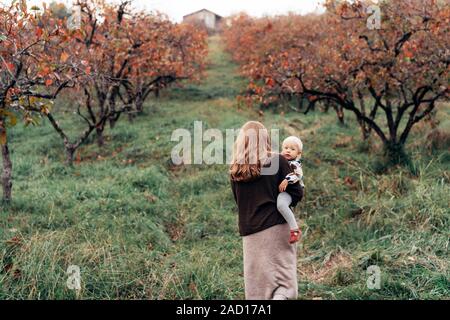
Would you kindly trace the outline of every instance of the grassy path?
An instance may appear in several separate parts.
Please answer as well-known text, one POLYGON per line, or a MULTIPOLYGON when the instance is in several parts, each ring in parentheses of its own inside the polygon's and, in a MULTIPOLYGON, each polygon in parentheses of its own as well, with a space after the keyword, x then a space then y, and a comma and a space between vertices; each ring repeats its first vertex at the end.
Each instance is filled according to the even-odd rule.
MULTIPOLYGON (((0 208, 0 298, 69 299, 75 298, 96 299, 243 299, 243 290, 241 241, 237 232, 237 213, 230 191, 226 165, 172 167, 169 163, 171 150, 176 143, 170 141, 172 132, 179 127, 193 131, 194 121, 202 121, 204 128, 238 128, 249 119, 260 119, 269 128, 280 128, 282 137, 300 132, 305 144, 305 168, 307 191, 305 201, 295 210, 305 234, 299 252, 300 298, 332 299, 399 298, 446 298, 450 297, 448 235, 449 224, 448 200, 450 175, 448 151, 428 154, 421 144, 425 136, 417 131, 409 147, 419 168, 419 177, 414 177, 401 169, 378 177, 371 168, 374 150, 362 150, 358 145, 358 133, 350 116, 346 127, 339 126, 332 115, 267 112, 262 116, 251 110, 237 110, 235 96, 245 87, 245 81, 237 76, 237 68, 223 51, 219 38, 211 38, 208 77, 203 83, 170 90, 159 99, 148 103, 146 115, 137 119, 132 126, 125 119, 106 134, 107 144, 100 152, 93 142, 82 149, 74 168, 64 167, 61 143, 47 122, 30 130, 19 126, 11 133, 14 169, 13 205, 8 208, 0 208), (82 290, 78 293, 66 288, 66 270, 70 264, 81 267, 82 290), (376 264, 382 270, 382 286, 379 291, 366 288, 366 267, 376 264)), ((76 129, 80 122, 72 120, 61 111, 63 125, 76 129)), ((442 126, 449 124, 450 114, 442 114, 442 126)))

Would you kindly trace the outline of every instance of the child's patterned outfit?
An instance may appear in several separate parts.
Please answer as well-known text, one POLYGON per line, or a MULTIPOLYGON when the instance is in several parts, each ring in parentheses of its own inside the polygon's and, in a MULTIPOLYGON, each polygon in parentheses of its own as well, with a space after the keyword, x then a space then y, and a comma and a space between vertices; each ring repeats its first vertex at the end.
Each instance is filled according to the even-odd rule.
MULTIPOLYGON (((291 230, 291 238, 294 231, 298 232, 299 228, 297 224, 295 216, 290 207, 292 200, 291 196, 286 192, 281 192, 277 198, 277 208, 280 213, 285 219, 289 226, 291 230)), ((303 177, 303 172, 302 165, 300 160, 293 160, 288 162, 293 172, 286 175, 285 179, 288 181, 288 184, 295 184, 297 181, 303 189, 304 188, 303 177)), ((290 239, 288 243, 292 243, 290 239)))
POLYGON ((300 160, 295 160, 289 161, 289 164, 293 172, 287 175, 286 178, 289 184, 294 184, 299 181, 300 185, 300 186, 304 188, 303 176, 303 172, 301 160, 299 159, 300 160))

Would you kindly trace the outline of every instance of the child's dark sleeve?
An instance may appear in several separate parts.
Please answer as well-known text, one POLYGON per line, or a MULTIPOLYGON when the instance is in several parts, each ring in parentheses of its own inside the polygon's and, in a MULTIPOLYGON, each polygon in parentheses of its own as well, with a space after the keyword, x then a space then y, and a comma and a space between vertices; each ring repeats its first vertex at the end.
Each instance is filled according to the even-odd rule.
MULTIPOLYGON (((294 206, 302 199, 303 195, 303 189, 300 185, 298 181, 297 182, 292 184, 288 184, 286 191, 292 197, 292 201, 291 205, 294 206)), ((285 178, 288 174, 292 173, 292 171, 287 160, 282 156, 280 156, 280 165, 279 172, 280 182, 285 179, 285 178)))

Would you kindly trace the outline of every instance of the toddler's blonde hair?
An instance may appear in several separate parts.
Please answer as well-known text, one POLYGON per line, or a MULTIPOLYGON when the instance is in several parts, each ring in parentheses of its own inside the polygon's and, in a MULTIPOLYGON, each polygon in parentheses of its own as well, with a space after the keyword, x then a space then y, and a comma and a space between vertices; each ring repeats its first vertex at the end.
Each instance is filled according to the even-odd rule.
POLYGON ((303 150, 303 144, 300 138, 299 138, 295 136, 290 136, 283 140, 282 146, 283 145, 288 144, 293 144, 298 146, 299 152, 302 152, 303 150))

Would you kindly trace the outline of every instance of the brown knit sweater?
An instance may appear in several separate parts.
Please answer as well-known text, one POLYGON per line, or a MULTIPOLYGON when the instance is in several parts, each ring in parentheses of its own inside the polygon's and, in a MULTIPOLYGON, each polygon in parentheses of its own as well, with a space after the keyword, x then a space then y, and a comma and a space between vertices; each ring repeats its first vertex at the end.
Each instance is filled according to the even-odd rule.
MULTIPOLYGON (((245 236, 251 234, 261 231, 278 224, 287 223, 282 216, 277 210, 276 200, 279 193, 278 187, 288 173, 292 172, 287 160, 279 154, 276 154, 272 157, 279 157, 279 165, 278 172, 272 175, 262 175, 254 180, 246 182, 241 182, 231 181, 232 191, 238 207, 239 217, 239 232, 241 236, 245 236)), ((303 191, 298 182, 294 184, 289 184, 286 190, 292 197, 292 206, 294 206, 303 198, 303 191)))

